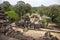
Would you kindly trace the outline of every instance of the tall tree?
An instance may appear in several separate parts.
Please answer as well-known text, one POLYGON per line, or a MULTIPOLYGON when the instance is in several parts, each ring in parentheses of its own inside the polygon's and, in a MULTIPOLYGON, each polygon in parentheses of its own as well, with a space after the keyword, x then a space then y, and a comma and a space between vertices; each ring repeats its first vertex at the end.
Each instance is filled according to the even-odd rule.
POLYGON ((46 7, 43 5, 42 5, 38 8, 39 9, 38 12, 39 14, 40 12, 40 16, 43 16, 44 15, 46 11, 46 7))
POLYGON ((7 15, 12 22, 12 20, 15 21, 19 20, 19 18, 18 14, 14 11, 8 11, 4 13, 7 14, 7 15))
POLYGON ((17 4, 16 3, 14 10, 15 8, 15 13, 16 11, 19 15, 21 17, 27 13, 31 13, 31 5, 30 4, 26 4, 26 3, 22 1, 18 1, 17 4))
POLYGON ((3 7, 5 11, 9 11, 10 9, 11 4, 7 1, 5 1, 2 3, 2 7, 3 7))
POLYGON ((50 18, 51 16, 51 21, 54 22, 54 20, 58 15, 58 8, 57 10, 58 6, 56 5, 52 5, 48 7, 48 9, 47 13, 50 18))
POLYGON ((32 8, 30 4, 26 3, 28 4, 25 4, 25 12, 27 13, 31 13, 32 12, 32 8))
POLYGON ((25 3, 22 1, 18 1, 16 5, 15 6, 15 10, 19 15, 20 16, 24 15, 22 14, 26 12, 24 11, 25 9, 25 3))

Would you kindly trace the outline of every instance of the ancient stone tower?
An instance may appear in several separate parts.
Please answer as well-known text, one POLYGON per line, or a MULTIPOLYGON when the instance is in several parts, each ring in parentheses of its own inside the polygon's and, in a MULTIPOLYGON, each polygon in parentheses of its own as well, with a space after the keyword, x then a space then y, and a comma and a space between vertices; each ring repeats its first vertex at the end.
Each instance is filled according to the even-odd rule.
POLYGON ((8 19, 5 13, 4 12, 3 8, 0 7, 0 28, 5 27, 8 25, 8 19))

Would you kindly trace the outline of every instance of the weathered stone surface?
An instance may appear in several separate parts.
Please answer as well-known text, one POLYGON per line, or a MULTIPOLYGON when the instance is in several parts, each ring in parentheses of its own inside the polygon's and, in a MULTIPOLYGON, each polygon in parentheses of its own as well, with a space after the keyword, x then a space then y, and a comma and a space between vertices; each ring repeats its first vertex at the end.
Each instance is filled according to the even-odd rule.
POLYGON ((47 32, 46 32, 44 36, 39 39, 41 40, 59 40, 56 36, 52 35, 49 31, 47 32))
POLYGON ((0 36, 0 40, 17 40, 19 39, 12 38, 7 36, 1 35, 0 36))

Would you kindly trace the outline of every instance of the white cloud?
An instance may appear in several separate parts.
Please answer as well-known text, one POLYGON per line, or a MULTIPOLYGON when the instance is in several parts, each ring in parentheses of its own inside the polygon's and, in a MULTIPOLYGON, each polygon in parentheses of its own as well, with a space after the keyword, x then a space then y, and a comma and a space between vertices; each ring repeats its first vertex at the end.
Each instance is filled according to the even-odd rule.
MULTIPOLYGON (((33 6, 38 6, 42 5, 42 4, 46 6, 54 4, 60 4, 60 0, 21 0, 23 1, 26 3, 28 3, 33 6)), ((16 1, 21 1, 19 0, 2 0, 4 1, 8 1, 12 4, 16 4, 18 2, 16 1)), ((3 1, 1 0, 0 0, 1 3, 3 1)))
POLYGON ((53 4, 60 4, 60 1, 56 0, 22 0, 25 1, 27 3, 31 4, 33 6, 39 6, 43 4, 43 5, 47 6, 53 4))

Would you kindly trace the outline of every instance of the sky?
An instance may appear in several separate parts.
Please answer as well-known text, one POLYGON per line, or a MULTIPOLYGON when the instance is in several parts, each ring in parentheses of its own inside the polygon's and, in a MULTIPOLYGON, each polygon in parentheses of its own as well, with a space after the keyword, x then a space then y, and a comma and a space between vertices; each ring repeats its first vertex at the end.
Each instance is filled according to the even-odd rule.
MULTIPOLYGON (((51 5, 56 4, 60 5, 60 0, 21 0, 24 1, 26 3, 28 3, 32 6, 34 7, 43 5, 47 6, 51 5)), ((4 1, 9 1, 10 3, 10 4, 14 5, 18 2, 16 1, 22 1, 20 0, 0 0, 0 4, 1 3, 4 1)))

